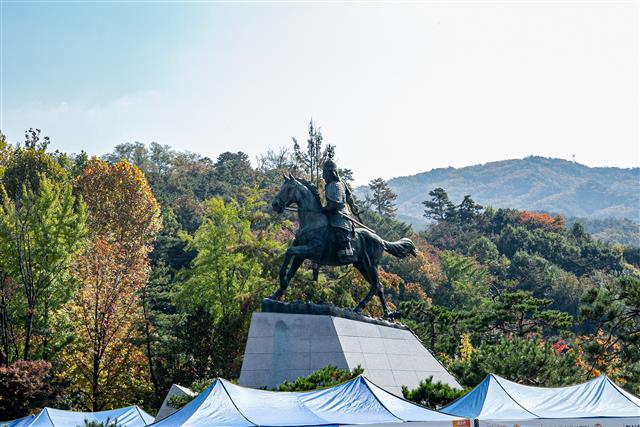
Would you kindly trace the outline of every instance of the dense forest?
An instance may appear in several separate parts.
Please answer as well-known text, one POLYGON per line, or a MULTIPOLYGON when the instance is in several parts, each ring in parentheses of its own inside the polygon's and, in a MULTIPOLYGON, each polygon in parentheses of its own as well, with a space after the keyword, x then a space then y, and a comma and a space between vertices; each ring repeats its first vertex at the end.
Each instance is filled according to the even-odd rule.
MULTIPOLYGON (((397 214, 400 219, 410 223, 418 230, 426 228, 430 223, 423 215, 421 204, 425 196, 425 188, 445 188, 453 199, 460 199, 467 194, 472 194, 477 202, 497 208, 512 208, 563 215, 568 218, 573 218, 582 223, 587 231, 597 234, 599 238, 612 242, 640 245, 640 168, 590 167, 571 161, 533 156, 521 159, 505 160, 460 168, 439 168, 415 175, 393 178, 388 183, 391 189, 397 196, 397 214)), ((361 187, 356 190, 361 196, 367 192, 367 187, 361 187)))
MULTIPOLYGON (((154 414, 172 382, 196 387, 218 376, 235 379, 239 374, 250 316, 277 286, 277 270, 295 229, 295 216, 273 214, 268 205, 281 184, 283 170, 321 185, 319 167, 332 148, 323 144, 321 133, 311 123, 306 141, 260 155, 254 167, 244 152, 226 152, 213 159, 158 144, 125 143, 103 157, 49 151, 49 140, 31 128, 22 142, 0 140, 0 418, 13 419, 45 405, 94 411, 137 403, 154 414)), ((451 200, 445 188, 422 187, 423 216, 433 225, 420 233, 397 218, 397 195, 383 179, 371 180, 368 195, 358 200, 363 220, 388 240, 410 235, 419 249, 418 257, 406 259, 384 258, 381 277, 392 304, 402 312, 402 318, 466 388, 476 386, 489 371, 526 384, 553 386, 584 381, 603 372, 632 393, 640 394, 640 248, 609 244, 589 235, 578 221, 568 226, 562 216, 480 205, 469 195, 451 200)), ((369 287, 353 268, 323 268, 316 284, 308 265, 293 280, 287 297, 352 307, 369 287)), ((407 397, 434 406, 452 399, 456 393, 427 379, 420 389, 406 391, 407 397)), ((312 379, 282 385, 281 390, 308 386, 312 379)), ((381 310, 374 302, 367 313, 379 317, 381 310)), ((351 171, 343 168, 342 177, 350 183, 351 171)))

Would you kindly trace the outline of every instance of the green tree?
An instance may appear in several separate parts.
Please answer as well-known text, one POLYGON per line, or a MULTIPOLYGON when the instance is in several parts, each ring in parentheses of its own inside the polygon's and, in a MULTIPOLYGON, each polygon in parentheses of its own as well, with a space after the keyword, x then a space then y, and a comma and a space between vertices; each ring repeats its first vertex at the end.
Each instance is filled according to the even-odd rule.
POLYGON ((368 185, 369 187, 370 193, 366 195, 366 204, 371 207, 381 216, 393 218, 395 215, 396 209, 394 201, 396 200, 397 196, 391 189, 385 180, 381 178, 377 178, 370 181, 368 185))
POLYGON ((443 251, 440 257, 441 267, 446 277, 445 283, 438 287, 435 297, 437 303, 451 307, 467 307, 477 304, 478 300, 488 291, 489 283, 489 274, 485 267, 481 265, 472 258, 460 255, 452 251, 443 251))
POLYGON ((619 278, 611 278, 602 285, 588 290, 584 296, 580 310, 582 318, 590 322, 592 326, 591 332, 581 343, 584 355, 582 364, 589 373, 594 374, 605 372, 622 382, 629 384, 629 388, 637 394, 640 389, 640 278, 631 276, 624 276, 619 278))
POLYGON ((29 129, 25 134, 24 146, 17 146, 12 153, 5 155, 11 158, 5 165, 4 173, 2 176, 2 184, 9 197, 17 202, 24 188, 37 193, 42 174, 53 182, 58 183, 69 180, 59 162, 57 158, 46 151, 50 141, 48 137, 40 137, 40 129, 29 129))
POLYGON ((403 320, 421 339, 433 352, 447 354, 452 357, 455 356, 462 333, 466 330, 464 326, 465 321, 468 316, 467 311, 456 310, 419 300, 401 302, 400 309, 403 316, 403 320))
POLYGON ((0 209, 0 270, 6 272, 10 278, 21 285, 24 298, 23 319, 23 331, 24 335, 22 357, 28 361, 32 356, 33 335, 35 327, 42 338, 39 356, 48 359, 51 341, 49 315, 70 299, 73 281, 69 277, 69 267, 75 255, 82 246, 86 232, 85 223, 86 214, 84 204, 73 196, 71 186, 67 181, 54 182, 41 173, 36 185, 24 184, 17 198, 10 197, 4 186, 0 187, 2 202, 0 209))
POLYGON ((200 324, 204 332, 196 337, 187 338, 185 351, 193 357, 198 378, 220 376, 232 377, 237 374, 249 318, 262 296, 273 283, 275 259, 284 248, 273 236, 278 233, 278 224, 268 220, 261 210, 264 205, 255 194, 251 194, 241 202, 233 200, 226 202, 221 197, 215 197, 205 202, 206 216, 201 226, 188 240, 187 249, 197 253, 188 270, 183 271, 184 279, 177 287, 175 297, 179 308, 186 314, 185 324, 189 326, 188 331, 200 324), (252 223, 256 228, 260 223, 262 228, 252 229, 252 223), (194 352, 195 347, 201 351, 194 352))
POLYGON ((331 387, 338 385, 351 380, 361 374, 365 371, 359 366, 351 370, 348 369, 344 370, 332 365, 329 365, 305 377, 300 377, 293 381, 285 381, 275 389, 279 391, 308 391, 331 387))
POLYGON ((321 131, 311 119, 308 126, 308 136, 306 148, 302 149, 296 138, 292 137, 293 145, 293 157, 296 169, 299 173, 303 174, 303 178, 307 179, 319 188, 322 177, 322 170, 324 162, 333 155, 334 150, 332 146, 328 145, 323 148, 323 137, 321 131))
POLYGON ((494 332, 499 331, 500 335, 506 336, 515 335, 521 337, 529 336, 534 333, 542 333, 546 331, 554 331, 558 329, 569 329, 573 324, 573 318, 569 313, 546 309, 553 301, 549 299, 539 299, 534 297, 531 292, 523 291, 501 293, 494 301, 488 303, 480 308, 477 315, 482 318, 481 322, 486 324, 494 332))
POLYGON ((227 198, 233 197, 238 192, 235 190, 245 187, 252 187, 255 182, 255 174, 250 162, 249 158, 245 153, 241 152, 234 153, 226 152, 219 155, 214 165, 216 184, 216 193, 222 195, 227 198))
POLYGON ((6 137, 0 130, 0 180, 3 177, 5 169, 9 163, 13 154, 13 150, 11 146, 6 139, 6 137))
POLYGON ((527 337, 504 337, 493 343, 484 343, 472 352, 468 360, 458 359, 449 365, 450 369, 463 386, 473 387, 480 383, 488 374, 494 373, 516 382, 529 385, 551 387, 579 382, 584 379, 580 375, 580 369, 576 366, 574 354, 570 352, 557 353, 548 341, 543 341, 535 336, 527 337))
POLYGON ((463 225, 472 225, 480 214, 483 208, 482 206, 474 202, 470 195, 465 195, 461 203, 457 207, 456 213, 457 213, 456 219, 463 225))
POLYGON ((432 376, 424 380, 421 380, 418 387, 414 389, 409 389, 403 385, 402 390, 404 398, 432 409, 437 410, 451 402, 465 395, 470 389, 457 389, 439 381, 434 382, 432 376))
POLYGON ((425 205, 424 216, 429 219, 432 219, 436 221, 445 221, 449 219, 453 216, 455 216, 455 206, 449 199, 445 190, 441 188, 437 188, 429 192, 431 199, 423 202, 424 207, 425 205))

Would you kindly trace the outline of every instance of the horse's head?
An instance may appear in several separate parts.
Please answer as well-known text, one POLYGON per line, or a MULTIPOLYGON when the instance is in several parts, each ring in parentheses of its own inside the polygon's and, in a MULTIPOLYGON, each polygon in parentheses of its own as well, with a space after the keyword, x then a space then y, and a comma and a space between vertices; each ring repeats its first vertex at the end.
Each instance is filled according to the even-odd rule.
POLYGON ((293 203, 299 203, 300 199, 300 188, 302 184, 295 179, 291 174, 286 175, 283 172, 284 182, 280 190, 273 200, 271 205, 273 210, 278 213, 282 213, 285 209, 287 207, 293 203))

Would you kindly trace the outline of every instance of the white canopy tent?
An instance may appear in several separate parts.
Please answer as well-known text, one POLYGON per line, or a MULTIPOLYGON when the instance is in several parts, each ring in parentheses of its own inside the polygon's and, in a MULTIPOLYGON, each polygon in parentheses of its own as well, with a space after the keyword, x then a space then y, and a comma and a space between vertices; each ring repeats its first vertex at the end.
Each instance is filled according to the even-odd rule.
POLYGON ((441 409, 442 412, 478 420, 480 426, 497 426, 544 427, 548 426, 561 427, 566 426, 617 427, 640 426, 640 400, 618 386, 604 375, 582 384, 568 387, 546 388, 521 385, 492 374, 469 393, 441 409))
POLYGON ((279 392, 251 389, 235 385, 225 380, 219 379, 183 408, 153 425, 154 427, 231 426, 241 427, 268 426, 387 425, 412 421, 415 426, 446 427, 470 425, 469 420, 436 412, 400 398, 382 389, 360 375, 349 382, 330 388, 307 392, 279 392))
POLYGON ((116 422, 119 427, 143 427, 153 422, 153 417, 137 406, 128 407, 105 411, 95 412, 79 412, 62 410, 50 408, 44 408, 39 413, 16 420, 5 422, 0 422, 0 427, 8 426, 9 427, 84 427, 85 421, 103 423, 108 419, 112 422, 116 422))
POLYGON ((174 396, 194 396, 198 394, 185 387, 173 383, 164 399, 160 408, 157 413, 155 418, 155 422, 159 421, 165 418, 173 413, 178 410, 170 405, 170 399, 174 396))

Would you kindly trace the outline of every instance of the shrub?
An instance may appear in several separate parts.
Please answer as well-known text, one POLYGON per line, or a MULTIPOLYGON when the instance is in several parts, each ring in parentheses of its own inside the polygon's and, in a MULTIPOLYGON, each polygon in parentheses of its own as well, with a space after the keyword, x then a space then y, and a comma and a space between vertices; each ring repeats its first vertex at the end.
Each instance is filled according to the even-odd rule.
POLYGON ((52 403, 59 397, 60 388, 51 382, 51 363, 44 361, 18 361, 7 367, 0 367, 0 411, 4 418, 12 419, 22 417, 29 414, 29 412, 39 409, 52 403))

